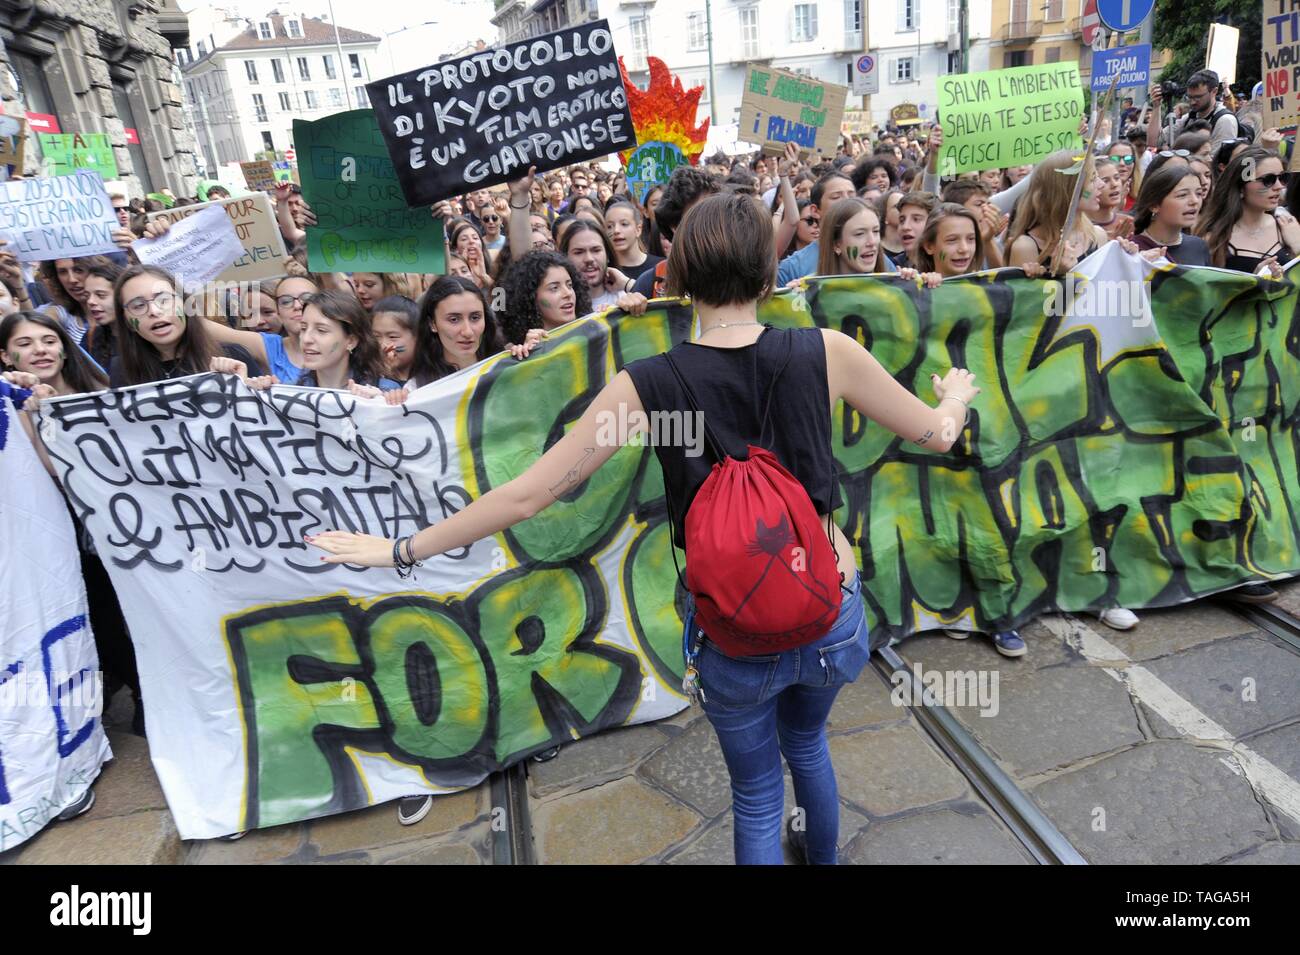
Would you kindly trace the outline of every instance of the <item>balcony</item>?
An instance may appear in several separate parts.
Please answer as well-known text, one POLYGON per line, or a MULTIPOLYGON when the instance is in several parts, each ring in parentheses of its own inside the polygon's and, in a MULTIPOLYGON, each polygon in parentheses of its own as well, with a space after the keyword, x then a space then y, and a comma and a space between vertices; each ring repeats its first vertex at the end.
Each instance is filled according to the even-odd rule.
POLYGON ((1004 45, 1030 45, 1043 33, 1044 23, 1040 20, 1028 22, 1013 22, 1003 25, 999 33, 999 38, 1004 45))
POLYGON ((1083 30, 1082 17, 1075 17, 1067 20, 1063 32, 1080 37, 1081 39, 1083 30))

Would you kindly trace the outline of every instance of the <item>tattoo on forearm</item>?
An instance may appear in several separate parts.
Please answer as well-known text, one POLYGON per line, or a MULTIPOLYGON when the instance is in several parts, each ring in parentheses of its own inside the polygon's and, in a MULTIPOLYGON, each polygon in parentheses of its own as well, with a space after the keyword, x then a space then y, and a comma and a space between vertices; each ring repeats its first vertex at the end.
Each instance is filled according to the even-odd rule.
POLYGON ((934 434, 934 430, 929 430, 921 437, 914 442, 923 447, 934 434))
POLYGON ((595 448, 587 448, 584 455, 564 476, 560 481, 549 489, 554 499, 558 501, 582 482, 584 467, 595 453, 595 448))

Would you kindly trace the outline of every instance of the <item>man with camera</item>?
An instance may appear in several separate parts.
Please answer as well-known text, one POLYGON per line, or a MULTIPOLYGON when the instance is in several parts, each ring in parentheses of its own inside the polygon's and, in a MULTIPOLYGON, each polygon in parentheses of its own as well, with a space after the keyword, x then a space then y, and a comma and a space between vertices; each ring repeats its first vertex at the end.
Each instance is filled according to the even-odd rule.
POLYGON ((1190 108, 1186 114, 1162 130, 1160 120, 1160 106, 1165 99, 1172 101, 1180 92, 1176 84, 1169 82, 1159 83, 1152 88, 1151 97, 1154 107, 1148 123, 1148 141, 1156 144, 1157 148, 1169 148, 1191 122, 1203 121, 1209 124, 1212 150, 1217 150, 1221 143, 1241 137, 1253 140, 1253 131, 1241 125, 1233 111, 1222 105, 1219 99, 1220 83, 1217 73, 1210 70, 1199 70, 1188 79, 1186 93, 1190 108))

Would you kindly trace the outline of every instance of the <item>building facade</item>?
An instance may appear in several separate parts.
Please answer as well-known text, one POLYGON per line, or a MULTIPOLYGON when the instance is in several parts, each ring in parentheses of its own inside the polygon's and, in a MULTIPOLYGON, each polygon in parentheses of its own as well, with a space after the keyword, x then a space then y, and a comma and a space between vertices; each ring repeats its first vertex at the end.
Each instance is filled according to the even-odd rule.
POLYGON ((343 27, 336 26, 317 18, 274 12, 255 20, 215 18, 207 35, 193 31, 191 44, 178 53, 186 99, 191 107, 204 168, 211 177, 225 164, 251 160, 267 152, 282 154, 292 146, 292 124, 295 119, 314 120, 349 109, 369 106, 364 84, 389 73, 376 57, 381 38, 343 27))
POLYGON ((120 179, 134 197, 168 188, 178 195, 192 195, 197 181, 194 137, 186 125, 181 88, 176 82, 172 51, 188 43, 188 21, 173 0, 0 0, 0 96, 5 114, 28 118, 26 173, 40 174, 42 153, 37 133, 107 133, 112 145, 120 179))

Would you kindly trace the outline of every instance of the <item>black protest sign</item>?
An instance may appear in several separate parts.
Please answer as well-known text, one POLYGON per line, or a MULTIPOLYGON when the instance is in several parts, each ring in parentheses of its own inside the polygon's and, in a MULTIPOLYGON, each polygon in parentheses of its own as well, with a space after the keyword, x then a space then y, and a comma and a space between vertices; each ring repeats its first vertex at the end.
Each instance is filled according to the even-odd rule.
POLYGON ((408 205, 428 205, 450 197, 518 178, 532 166, 544 171, 635 147, 636 139, 608 22, 603 20, 488 50, 367 84, 369 98, 408 205))

